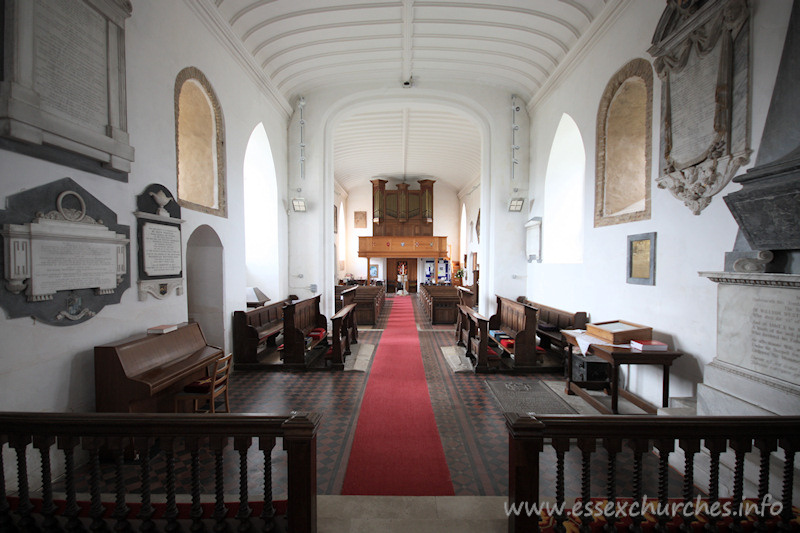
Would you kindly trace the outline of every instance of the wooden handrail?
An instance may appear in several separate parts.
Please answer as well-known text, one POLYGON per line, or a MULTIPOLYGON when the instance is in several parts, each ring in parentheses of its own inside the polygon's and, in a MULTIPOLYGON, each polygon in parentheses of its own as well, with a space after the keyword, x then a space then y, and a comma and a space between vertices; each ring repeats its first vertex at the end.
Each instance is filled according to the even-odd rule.
POLYGON ((177 414, 51 413, 0 412, 0 471, 4 471, 4 444, 16 453, 18 503, 14 513, 9 505, 5 478, 0 479, 0 529, 13 525, 22 530, 34 529, 38 525, 45 530, 54 530, 62 525, 69 530, 80 522, 75 486, 76 450, 88 451, 92 529, 128 527, 132 519, 143 521, 142 530, 159 527, 153 521, 154 507, 150 504, 151 458, 154 452, 165 454, 167 468, 165 485, 166 493, 165 530, 173 531, 178 519, 175 485, 175 453, 181 451, 191 454, 192 530, 201 525, 200 476, 199 453, 206 449, 215 456, 214 477, 216 486, 214 516, 218 528, 226 527, 228 510, 224 498, 222 453, 231 442, 239 457, 239 497, 237 519, 239 531, 274 526, 275 513, 272 503, 271 455, 277 438, 282 438, 288 464, 288 487, 287 518, 290 531, 316 532, 316 437, 321 415, 314 413, 292 413, 286 416, 269 416, 257 414, 177 414), (256 438, 263 454, 264 493, 260 525, 253 522, 247 488, 248 452, 256 438), (124 459, 138 456, 141 473, 141 510, 136 517, 129 516, 122 470, 124 459), (54 504, 50 458, 53 445, 64 453, 66 503, 61 510, 54 504), (100 455, 113 459, 116 469, 115 489, 116 497, 112 512, 106 513, 100 486, 100 455), (41 512, 34 514, 31 499, 27 448, 32 443, 40 457, 42 492, 41 512))
MULTIPOLYGON (((785 455, 782 464, 782 493, 779 501, 781 526, 788 527, 792 517, 794 458, 800 447, 800 417, 705 417, 544 415, 504 413, 509 434, 509 508, 518 508, 555 500, 555 508, 561 505, 562 512, 553 515, 558 530, 567 518, 564 512, 564 454, 574 447, 581 452, 581 500, 585 502, 592 497, 603 497, 610 503, 624 497, 636 502, 643 498, 642 484, 643 476, 642 455, 655 450, 658 456, 658 502, 666 506, 668 499, 668 472, 670 455, 678 446, 686 456, 683 474, 682 500, 684 504, 692 502, 694 493, 694 456, 704 447, 710 457, 708 499, 710 506, 719 501, 720 454, 730 450, 735 458, 732 495, 733 509, 737 509, 743 500, 745 454, 756 448, 760 456, 758 499, 763 502, 769 493, 770 463, 774 451, 781 447, 785 455), (633 452, 633 481, 631 494, 616 494, 616 457, 625 446, 633 452), (607 455, 607 494, 591 494, 590 476, 592 456, 598 448, 604 448, 607 455), (556 479, 552 494, 540 494, 540 456, 547 446, 556 451, 556 479)), ((530 513, 509 513, 509 532, 538 531, 541 512, 530 513)), ((686 529, 696 517, 691 514, 671 515, 664 513, 657 516, 659 527, 664 528, 669 520, 681 515, 686 529)), ((638 531, 643 517, 633 517, 632 530, 638 531)), ((712 530, 719 517, 707 514, 706 518, 712 530)), ((582 527, 588 528, 592 518, 581 514, 582 527)), ((612 514, 606 517, 612 530, 618 517, 612 514)), ((762 527, 766 518, 763 514, 757 518, 762 527)))

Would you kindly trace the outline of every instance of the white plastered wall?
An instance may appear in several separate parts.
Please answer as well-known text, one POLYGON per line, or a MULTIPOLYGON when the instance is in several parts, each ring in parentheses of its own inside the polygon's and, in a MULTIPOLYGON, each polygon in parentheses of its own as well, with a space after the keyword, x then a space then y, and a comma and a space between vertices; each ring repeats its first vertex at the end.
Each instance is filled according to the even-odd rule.
MULTIPOLYGON (((69 176, 118 214, 118 223, 131 226, 130 264, 131 288, 124 293, 120 304, 107 306, 95 317, 82 324, 66 327, 49 326, 25 317, 11 320, 0 315, 0 336, 3 346, 0 355, 0 409, 7 411, 94 411, 93 347, 142 332, 150 325, 187 321, 186 295, 139 301, 137 294, 137 260, 135 198, 150 183, 162 183, 176 195, 176 170, 174 128, 174 86, 176 74, 186 66, 196 66, 206 75, 218 97, 225 123, 228 217, 224 218, 183 209, 182 233, 184 254, 189 236, 199 225, 208 224, 218 235, 224 248, 224 297, 220 304, 225 322, 225 346, 231 350, 230 317, 234 310, 245 308, 244 229, 242 177, 244 153, 253 128, 262 121, 269 137, 278 176, 286 176, 286 137, 287 113, 265 95, 232 54, 212 35, 187 3, 134 0, 132 17, 126 22, 128 129, 136 154, 128 184, 6 151, 0 152, 0 196, 4 205, 6 196, 69 176)), ((286 215, 281 211, 278 227, 269 229, 280 233, 278 254, 287 257, 286 215)), ((286 294, 285 260, 281 271, 282 291, 286 294)), ((279 194, 285 199, 287 185, 279 180, 279 194)))
MULTIPOLYGON (((526 294, 532 300, 570 311, 589 311, 592 321, 623 319, 652 326, 657 337, 686 353, 672 366, 671 396, 692 396, 702 377, 703 368, 716 354, 716 285, 696 273, 723 269, 724 252, 732 250, 737 227, 724 202, 722 196, 740 187, 733 183, 723 190, 699 216, 694 215, 667 191, 657 188, 661 83, 656 76, 654 81, 652 193, 652 216, 650 220, 598 228, 593 227, 597 108, 605 86, 616 71, 633 58, 640 57, 653 61, 647 52, 664 3, 633 1, 626 4, 614 22, 561 78, 531 110, 532 128, 531 192, 544 201, 535 203, 533 215, 541 216, 547 199, 544 195, 544 181, 550 148, 562 114, 567 113, 576 121, 585 142, 586 166, 583 264, 535 264, 529 264, 526 294), (656 286, 626 284, 626 251, 627 235, 657 232, 656 286)), ((761 135, 777 70, 791 5, 790 0, 754 0, 751 29, 752 53, 752 165, 761 135)), ((626 377, 628 388, 653 403, 660 403, 661 371, 650 367, 631 367, 626 377)))

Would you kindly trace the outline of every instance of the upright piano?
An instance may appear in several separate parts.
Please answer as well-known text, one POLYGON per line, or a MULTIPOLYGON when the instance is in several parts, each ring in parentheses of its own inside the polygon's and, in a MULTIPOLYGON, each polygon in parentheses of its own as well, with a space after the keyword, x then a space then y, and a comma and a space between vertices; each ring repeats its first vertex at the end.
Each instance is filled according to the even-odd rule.
POLYGON ((206 368, 222 355, 222 348, 208 345, 199 325, 195 322, 180 325, 177 330, 163 334, 141 334, 110 344, 94 347, 95 371, 96 412, 118 412, 137 413, 172 412, 174 408, 174 395, 186 385, 206 375, 206 368))

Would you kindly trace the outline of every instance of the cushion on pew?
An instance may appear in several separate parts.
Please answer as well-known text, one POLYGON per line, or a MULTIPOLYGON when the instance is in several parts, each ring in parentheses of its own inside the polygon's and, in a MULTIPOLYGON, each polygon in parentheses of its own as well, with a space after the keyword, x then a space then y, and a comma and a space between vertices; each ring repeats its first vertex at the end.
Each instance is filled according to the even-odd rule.
POLYGON ((515 340, 513 339, 501 339, 500 342, 501 345, 506 348, 513 348, 515 344, 515 340))
POLYGON ((545 322, 539 322, 538 325, 538 329, 542 330, 543 331, 558 331, 559 327, 557 325, 553 325, 545 322))

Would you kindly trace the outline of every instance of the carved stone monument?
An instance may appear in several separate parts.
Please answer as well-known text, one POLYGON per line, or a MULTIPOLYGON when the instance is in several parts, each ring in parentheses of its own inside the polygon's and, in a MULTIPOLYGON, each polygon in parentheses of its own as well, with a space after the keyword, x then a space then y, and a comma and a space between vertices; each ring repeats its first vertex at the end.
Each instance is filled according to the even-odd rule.
POLYGON ((148 294, 159 299, 166 298, 174 290, 177 295, 183 294, 183 277, 182 244, 180 225, 185 221, 180 218, 182 210, 168 189, 161 184, 151 184, 137 198, 137 209, 136 213, 139 239, 139 300, 146 300, 148 294))
POLYGON ((122 294, 129 286, 129 227, 116 224, 116 214, 101 203, 71 179, 64 179, 7 197, 8 210, 0 211, 1 234, 3 239, 3 286, 0 290, 0 303, 10 318, 31 316, 51 325, 72 325, 88 320, 108 304, 119 303, 122 294))
POLYGON ((800 76, 800 3, 795 0, 756 166, 738 179, 744 187, 724 198, 740 227, 736 250, 726 257, 727 272, 704 272, 700 274, 718 283, 718 309, 717 356, 704 371, 704 383, 698 387, 698 409, 705 414, 753 414, 760 413, 797 414, 800 410, 800 278, 794 260, 800 251, 800 138, 796 130, 800 117, 800 105, 796 97, 796 87, 800 76), (763 272, 773 255, 781 259, 772 265, 771 272, 763 272))
POLYGON ((749 26, 750 10, 747 0, 668 0, 652 41, 653 45, 648 51, 655 58, 654 67, 662 82, 661 169, 657 182, 659 188, 666 188, 695 214, 699 214, 730 181, 741 166, 748 163, 751 151, 749 145, 749 61, 750 47, 749 26))
POLYGON ((0 147, 126 181, 134 153, 127 134, 125 66, 125 21, 131 14, 132 8, 129 0, 5 0, 3 4, 5 29, 2 35, 2 80, 0 84, 0 147))

